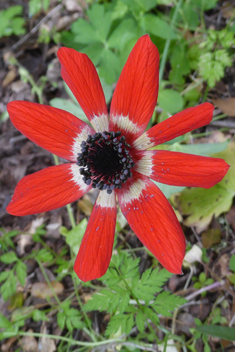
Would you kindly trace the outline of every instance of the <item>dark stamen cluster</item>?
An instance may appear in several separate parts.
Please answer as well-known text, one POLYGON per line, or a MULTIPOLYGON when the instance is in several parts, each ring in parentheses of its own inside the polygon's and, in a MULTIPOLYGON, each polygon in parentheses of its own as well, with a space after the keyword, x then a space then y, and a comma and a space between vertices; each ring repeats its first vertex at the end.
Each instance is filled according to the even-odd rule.
POLYGON ((106 131, 101 133, 97 133, 93 135, 89 135, 86 141, 81 142, 81 153, 78 154, 77 165, 82 167, 80 169, 80 174, 83 175, 83 180, 87 185, 91 184, 93 188, 98 188, 101 190, 106 190, 110 195, 114 189, 121 188, 123 183, 125 183, 128 178, 132 176, 130 169, 135 165, 129 153, 130 145, 126 143, 124 136, 121 136, 121 132, 108 132, 106 131))

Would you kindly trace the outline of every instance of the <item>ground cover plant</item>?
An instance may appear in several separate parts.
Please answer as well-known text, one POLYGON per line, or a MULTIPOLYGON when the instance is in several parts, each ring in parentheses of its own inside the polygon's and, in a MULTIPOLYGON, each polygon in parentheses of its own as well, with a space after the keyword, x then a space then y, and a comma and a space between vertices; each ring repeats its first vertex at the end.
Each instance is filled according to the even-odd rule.
MULTIPOLYGON (((20 1, 3 5, 0 14, 4 20, 0 22, 1 78, 1 175, 0 282, 0 344, 3 351, 81 351, 85 350, 142 351, 230 351, 234 350, 235 332, 234 289, 235 281, 234 214, 235 174, 234 111, 234 55, 235 11, 233 3, 213 0, 181 1, 152 0, 146 1, 42 1, 31 0, 26 4, 20 1), (128 142, 121 141, 118 128, 114 135, 95 129, 95 137, 106 148, 115 137, 121 146, 121 159, 134 155, 135 160, 129 159, 130 171, 123 173, 126 183, 136 181, 138 172, 143 172, 140 182, 146 182, 146 176, 150 176, 172 205, 171 216, 174 226, 164 212, 169 203, 157 193, 161 206, 157 211, 153 201, 146 210, 144 224, 151 223, 155 234, 159 230, 163 247, 153 249, 153 242, 147 242, 138 229, 142 219, 133 227, 133 218, 122 202, 122 189, 117 188, 122 179, 119 174, 106 188, 100 181, 95 183, 84 163, 87 148, 91 148, 91 141, 81 141, 83 150, 75 161, 86 168, 82 173, 89 192, 78 199, 60 184, 63 197, 54 198, 43 208, 32 192, 23 206, 19 195, 26 190, 21 188, 6 210, 16 185, 23 177, 45 169, 62 168, 70 150, 64 136, 60 134, 58 108, 68 111, 66 122, 74 115, 72 122, 85 126, 90 121, 94 125, 87 105, 78 96, 77 84, 83 87, 79 94, 86 92, 85 83, 76 83, 79 78, 67 57, 75 52, 58 48, 62 46, 87 54, 98 70, 95 96, 101 96, 97 83, 100 78, 104 93, 102 107, 105 116, 107 106, 113 116, 124 114, 130 87, 122 92, 123 83, 117 83, 123 67, 133 47, 140 37, 143 53, 150 48, 155 52, 157 46, 160 56, 158 101, 154 100, 158 82, 156 68, 144 95, 152 107, 147 111, 150 121, 144 120, 144 113, 129 113, 130 121, 143 122, 142 131, 149 141, 149 156, 159 158, 175 154, 181 157, 172 163, 170 169, 179 172, 172 182, 159 183, 159 171, 155 165, 155 175, 143 171, 143 163, 131 149, 139 143, 131 141, 132 130, 125 134, 128 142), (98 233, 101 225, 94 215, 98 188, 103 196, 102 204, 105 209, 110 196, 115 201, 115 192, 120 195, 112 231, 107 231, 105 251, 98 256, 101 268, 89 267, 97 257, 97 250, 90 254, 89 249, 98 239, 93 236, 85 248, 82 239, 93 218, 98 233), (46 112, 58 112, 50 115, 50 135, 52 139, 60 136, 61 152, 47 146, 49 139, 41 138, 47 121, 37 127, 36 135, 28 132, 35 129, 34 117, 42 118, 42 106, 34 103, 46 104, 46 112), (170 138, 162 137, 161 144, 153 143, 154 133, 171 124, 173 120, 177 126, 170 138), (9 101, 28 101, 12 103, 7 107, 13 124, 32 140, 23 136, 12 125, 5 107, 9 101), (192 129, 189 112, 200 112, 192 129), (168 270, 179 274, 185 251, 183 233, 186 241, 186 255, 183 262, 182 275, 171 274, 168 270), (167 240, 161 233, 166 230, 172 233, 176 232, 167 240), (164 225, 160 229, 156 224, 161 214, 164 225), (182 159, 181 153, 191 154, 190 159, 182 159), (73 266, 79 249, 82 254, 77 258, 74 272, 73 266), (167 257, 164 261, 160 256, 162 249, 167 257), (68 86, 64 84, 60 74, 61 64, 63 77, 68 86), (46 150, 36 146, 31 140, 39 143, 46 150), (179 245, 176 239, 176 233, 180 234, 179 245), (176 245, 181 256, 176 256, 176 245), (212 120, 212 103, 215 107, 212 120), (110 240, 115 231, 114 242, 110 240), (193 179, 200 176, 200 182, 193 179), (144 247, 135 235, 143 241, 144 247), (185 115, 181 111, 188 108, 185 115), (120 105, 120 96, 124 103, 120 105), (208 189, 193 187, 202 186, 208 189)), ((127 79, 135 62, 133 58, 123 75, 127 79)), ((41 176, 39 183, 45 192, 47 180, 41 176)), ((139 49, 139 58, 135 71, 144 56, 139 49)), ((145 229, 145 237, 152 233, 145 229)), ((137 91, 141 75, 135 86, 137 91)), ((91 73, 92 64, 87 64, 91 73)), ((82 60, 83 72, 86 66, 82 60)), ((38 193, 38 199, 44 198, 38 193)))

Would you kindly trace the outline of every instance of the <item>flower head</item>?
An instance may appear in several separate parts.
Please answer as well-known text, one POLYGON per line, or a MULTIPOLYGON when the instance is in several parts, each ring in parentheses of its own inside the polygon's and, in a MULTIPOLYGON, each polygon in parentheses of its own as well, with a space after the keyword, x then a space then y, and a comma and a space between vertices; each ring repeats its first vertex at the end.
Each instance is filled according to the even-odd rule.
POLYGON ((150 179, 171 185, 209 188, 219 182, 225 175, 229 167, 224 160, 161 150, 147 150, 151 148, 209 123, 212 119, 213 105, 205 103, 193 108, 189 108, 173 116, 144 132, 153 113, 157 101, 159 60, 158 50, 146 34, 137 41, 123 69, 114 92, 109 116, 103 91, 95 67, 87 56, 72 49, 60 48, 57 54, 61 64, 61 75, 74 94, 90 122, 92 127, 69 113, 52 107, 23 101, 15 101, 8 104, 8 111, 13 125, 28 138, 49 151, 70 161, 62 165, 53 166, 24 177, 17 185, 12 199, 7 208, 8 212, 13 215, 21 216, 43 212, 58 208, 77 200, 93 187, 100 190, 89 221, 74 267, 76 273, 81 280, 86 281, 100 277, 105 274, 111 258, 114 238, 116 218, 116 195, 122 211, 130 226, 142 242, 167 270, 173 273, 180 273, 185 251, 185 239, 179 223, 171 206, 163 194, 150 179))

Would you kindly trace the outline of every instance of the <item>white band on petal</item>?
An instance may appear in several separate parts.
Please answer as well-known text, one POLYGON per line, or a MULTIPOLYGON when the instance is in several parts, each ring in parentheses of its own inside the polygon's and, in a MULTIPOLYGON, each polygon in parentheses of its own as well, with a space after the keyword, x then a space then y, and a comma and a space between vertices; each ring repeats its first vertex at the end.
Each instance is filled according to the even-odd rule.
POLYGON ((147 136, 147 132, 146 132, 139 137, 139 138, 134 141, 133 146, 138 150, 145 150, 150 148, 156 145, 154 144, 156 143, 152 142, 152 139, 147 136))
POLYGON ((81 153, 81 144, 82 142, 87 140, 88 136, 95 133, 95 132, 90 126, 86 125, 81 131, 74 140, 74 143, 72 147, 72 151, 76 159, 77 159, 78 153, 81 153))
POLYGON ((132 122, 129 118, 129 116, 115 115, 117 116, 112 116, 112 124, 118 128, 116 129, 121 129, 127 132, 134 134, 140 134, 138 133, 142 130, 138 127, 138 125, 132 122))
POLYGON ((79 187, 82 191, 85 191, 89 189, 90 188, 82 179, 83 176, 80 174, 78 165, 76 165, 75 163, 71 165, 71 172, 72 176, 71 180, 75 182, 79 187))
POLYGON ((101 132, 108 131, 109 129, 109 120, 108 115, 103 114, 99 116, 94 116, 90 121, 92 125, 96 132, 101 132))
POLYGON ((153 162, 152 159, 152 155, 150 151, 146 151, 148 152, 144 152, 142 157, 141 158, 135 165, 135 171, 137 171, 142 174, 148 177, 150 177, 152 173, 153 162))
POLYGON ((140 179, 139 179, 132 184, 127 192, 123 192, 120 196, 120 199, 122 203, 130 203, 134 200, 139 198, 143 190, 144 188, 145 190, 146 185, 144 181, 140 179))
POLYGON ((96 205, 99 205, 104 208, 115 208, 116 206, 116 195, 114 190, 111 194, 109 194, 105 191, 100 191, 100 192, 96 201, 96 205))

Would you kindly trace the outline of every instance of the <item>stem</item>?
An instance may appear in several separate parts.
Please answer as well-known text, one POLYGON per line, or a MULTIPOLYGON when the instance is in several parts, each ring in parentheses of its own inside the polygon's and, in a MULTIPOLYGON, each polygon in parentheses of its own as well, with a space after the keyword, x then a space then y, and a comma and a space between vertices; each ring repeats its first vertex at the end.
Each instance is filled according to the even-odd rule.
POLYGON ((77 289, 76 283, 73 277, 74 276, 72 276, 74 288, 75 290, 75 294, 78 302, 80 306, 81 310, 83 314, 87 325, 89 329, 89 334, 93 340, 93 341, 97 341, 96 337, 95 336, 92 331, 92 327, 89 319, 85 311, 84 311, 82 303, 77 289))
POLYGON ((86 342, 76 341, 73 339, 72 339, 57 335, 44 334, 38 333, 31 333, 20 331, 17 331, 13 332, 3 332, 4 338, 6 338, 14 336, 25 336, 36 337, 43 338, 41 337, 52 339, 63 341, 70 343, 73 345, 84 346, 89 347, 93 347, 100 346, 112 343, 120 343, 125 342, 125 340, 117 339, 112 339, 104 341, 96 342, 86 342))
POLYGON ((53 288, 49 279, 45 271, 43 266, 39 260, 37 260, 39 266, 47 283, 50 288, 51 292, 52 292, 55 299, 59 307, 61 307, 61 303, 53 288))
POLYGON ((156 341, 159 342, 158 338, 157 337, 155 332, 150 324, 149 325, 148 318, 145 313, 143 307, 136 296, 133 293, 130 287, 126 281, 123 277, 121 272, 120 272, 119 268, 116 267, 116 269, 118 272, 120 276, 124 282, 127 288, 133 297, 136 301, 139 308, 142 312, 146 318, 146 323, 150 331, 152 332, 153 336, 155 336, 156 341))
POLYGON ((66 206, 67 210, 71 225, 73 229, 76 227, 76 224, 72 209, 71 204, 67 204, 66 206))
POLYGON ((189 295, 184 298, 188 300, 188 301, 191 300, 198 295, 202 293, 219 287, 224 286, 225 282, 223 281, 219 282, 216 282, 210 285, 204 287, 189 295))
MULTIPOLYGON (((169 46, 170 48, 171 39, 167 39, 165 45, 161 61, 159 73, 159 86, 162 80, 165 67, 168 54, 169 46)), ((176 6, 176 8, 173 15, 171 25, 174 26, 178 12, 182 3, 182 0, 180 0, 176 6)))

